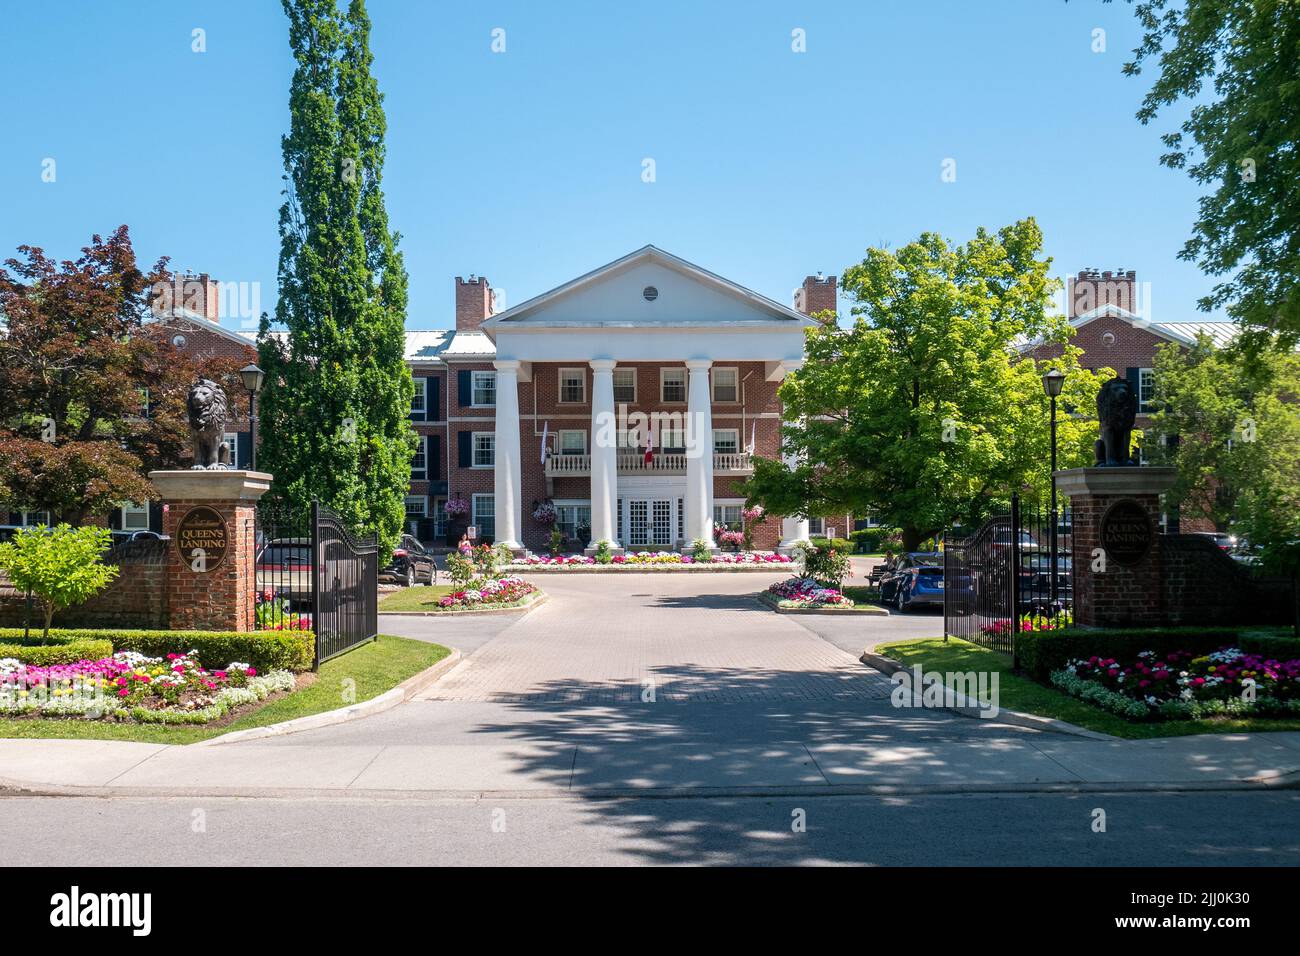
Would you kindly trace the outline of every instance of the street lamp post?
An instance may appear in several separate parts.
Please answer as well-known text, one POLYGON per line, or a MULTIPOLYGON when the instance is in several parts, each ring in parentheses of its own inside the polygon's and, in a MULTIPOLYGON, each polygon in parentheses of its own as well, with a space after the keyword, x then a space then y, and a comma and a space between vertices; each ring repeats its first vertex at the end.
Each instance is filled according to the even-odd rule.
POLYGON ((256 471, 257 442, 255 405, 256 398, 264 379, 264 372, 255 364, 251 363, 240 370, 240 374, 243 384, 249 395, 250 454, 250 470, 256 471))
POLYGON ((1061 393, 1065 377, 1064 373, 1055 368, 1042 375, 1043 388, 1050 401, 1050 531, 1049 535, 1050 549, 1049 567, 1050 579, 1050 601, 1054 613, 1058 599, 1058 521, 1056 483, 1055 473, 1057 469, 1057 398, 1061 393))

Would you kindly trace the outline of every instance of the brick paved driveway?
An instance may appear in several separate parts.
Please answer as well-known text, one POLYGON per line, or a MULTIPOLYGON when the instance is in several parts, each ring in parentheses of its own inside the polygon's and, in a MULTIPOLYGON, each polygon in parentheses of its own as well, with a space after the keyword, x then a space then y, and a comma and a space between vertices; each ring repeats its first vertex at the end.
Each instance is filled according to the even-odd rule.
MULTIPOLYGON (((640 574, 549 576, 536 578, 550 595, 550 601, 504 628, 422 696, 434 700, 597 702, 633 701, 652 691, 658 700, 727 702, 731 701, 869 699, 887 698, 892 687, 883 675, 862 665, 853 654, 821 639, 788 616, 780 616, 758 605, 752 595, 784 575, 722 573, 715 575, 640 574)), ((447 620, 446 641, 456 645, 455 626, 447 620)))

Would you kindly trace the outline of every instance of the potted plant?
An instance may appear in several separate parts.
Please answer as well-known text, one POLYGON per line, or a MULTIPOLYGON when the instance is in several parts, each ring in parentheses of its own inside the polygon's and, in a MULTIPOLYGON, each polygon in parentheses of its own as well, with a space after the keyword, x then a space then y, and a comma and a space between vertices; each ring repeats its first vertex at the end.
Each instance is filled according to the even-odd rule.
POLYGON ((462 497, 451 497, 444 505, 444 511, 447 517, 446 528, 446 543, 448 547, 455 547, 467 528, 467 516, 469 512, 469 503, 462 497))

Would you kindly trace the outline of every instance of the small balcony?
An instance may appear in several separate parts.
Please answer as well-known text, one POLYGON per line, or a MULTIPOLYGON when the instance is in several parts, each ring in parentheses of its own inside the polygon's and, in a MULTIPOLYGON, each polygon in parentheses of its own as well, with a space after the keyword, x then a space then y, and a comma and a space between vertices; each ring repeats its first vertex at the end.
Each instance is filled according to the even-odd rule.
MULTIPOLYGON (((684 453, 654 453, 652 460, 647 464, 643 453, 620 452, 617 457, 617 470, 620 475, 684 475, 687 470, 688 455, 684 453)), ((591 456, 587 454, 563 454, 550 456, 546 461, 545 474, 547 478, 586 476, 591 475, 591 456)), ((750 454, 744 452, 714 453, 713 458, 713 473, 719 476, 752 474, 753 468, 750 454)))

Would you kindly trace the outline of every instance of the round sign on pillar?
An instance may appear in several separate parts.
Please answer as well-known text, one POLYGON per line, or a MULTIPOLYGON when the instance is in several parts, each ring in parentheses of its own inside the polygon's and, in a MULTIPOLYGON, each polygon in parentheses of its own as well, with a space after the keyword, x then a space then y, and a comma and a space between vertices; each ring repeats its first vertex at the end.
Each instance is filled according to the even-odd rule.
POLYGON ((1130 498, 1114 502, 1103 514, 1100 525, 1100 544, 1108 560, 1125 567, 1132 567, 1141 563, 1150 552, 1154 539, 1154 530, 1147 509, 1139 502, 1130 498))
POLYGON ((218 512, 208 507, 195 507, 182 516, 176 528, 176 545, 183 563, 193 571, 203 573, 217 569, 225 559, 229 543, 226 523, 218 512))

